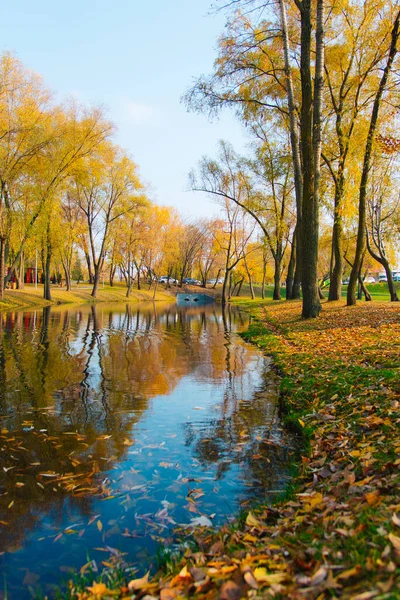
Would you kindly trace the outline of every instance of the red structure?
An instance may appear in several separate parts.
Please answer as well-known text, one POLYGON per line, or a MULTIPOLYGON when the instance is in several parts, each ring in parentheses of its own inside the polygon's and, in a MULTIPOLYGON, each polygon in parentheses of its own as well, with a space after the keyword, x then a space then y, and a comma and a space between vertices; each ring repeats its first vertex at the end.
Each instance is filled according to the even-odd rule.
MULTIPOLYGON (((35 283, 35 268, 31 267, 30 267, 26 269, 24 278, 24 282, 29 284, 30 283, 35 283)), ((14 270, 9 280, 10 283, 15 283, 16 281, 16 277, 15 272, 14 270)), ((9 266, 7 269, 7 276, 10 272, 11 268, 9 266)), ((38 272, 38 282, 41 282, 41 278, 38 272)))
POLYGON ((27 268, 25 274, 25 283, 35 283, 35 268, 27 268))

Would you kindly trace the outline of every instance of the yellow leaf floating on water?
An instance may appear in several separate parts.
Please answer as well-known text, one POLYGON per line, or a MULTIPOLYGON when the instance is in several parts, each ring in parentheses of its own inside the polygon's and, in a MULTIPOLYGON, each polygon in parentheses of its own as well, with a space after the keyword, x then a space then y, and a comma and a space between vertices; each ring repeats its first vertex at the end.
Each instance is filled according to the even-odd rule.
POLYGON ((100 532, 102 531, 103 527, 102 523, 99 519, 97 522, 97 527, 100 532))
POLYGON ((246 524, 251 527, 254 527, 261 528, 261 524, 251 512, 249 512, 246 518, 246 524))

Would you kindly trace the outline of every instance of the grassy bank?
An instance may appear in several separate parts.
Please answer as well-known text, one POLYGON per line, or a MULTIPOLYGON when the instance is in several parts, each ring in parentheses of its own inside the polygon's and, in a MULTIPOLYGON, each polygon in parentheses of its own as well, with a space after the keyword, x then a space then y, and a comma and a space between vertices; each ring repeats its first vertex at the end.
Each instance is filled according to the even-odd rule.
MULTIPOLYGON (((126 299, 126 285, 121 283, 115 283, 113 287, 106 285, 100 285, 96 299, 92 299, 91 293, 92 287, 86 283, 78 285, 74 284, 70 292, 56 285, 51 287, 52 303, 43 299, 43 286, 39 285, 36 290, 33 285, 27 285, 21 290, 5 290, 4 299, 0 303, 0 311, 9 310, 21 310, 57 304, 77 304, 97 302, 137 302, 153 300, 153 289, 148 290, 148 286, 144 285, 142 290, 133 289, 130 298, 126 299)), ((387 284, 383 283, 368 286, 374 301, 385 302, 390 300, 387 284)), ((172 286, 168 290, 164 284, 159 284, 156 295, 156 301, 168 301, 182 289, 172 286)), ((217 298, 221 296, 221 287, 204 289, 194 286, 186 286, 185 291, 200 293, 204 292, 217 298)), ((243 285, 240 298, 234 298, 233 302, 246 303, 250 294, 248 285, 243 285)), ((273 292, 273 286, 265 286, 265 301, 272 300, 273 292)), ((260 304, 261 286, 255 286, 255 292, 260 304)), ((343 286, 342 296, 345 297, 347 287, 343 286)), ((281 287, 282 298, 285 298, 285 288, 281 287)), ((400 294, 400 283, 398 289, 400 294)))
POLYGON ((233 527, 225 527, 216 532, 204 530, 195 535, 196 550, 186 550, 184 558, 167 572, 165 567, 153 581, 133 578, 127 588, 113 571, 88 587, 82 582, 68 596, 83 599, 108 598, 194 598, 236 600, 243 598, 308 598, 321 600, 331 598, 392 600, 400 597, 400 444, 399 440, 400 410, 399 352, 400 348, 400 305, 363 303, 347 309, 342 302, 326 304, 319 320, 301 321, 299 303, 261 303, 238 300, 252 315, 254 320, 245 336, 273 356, 282 373, 282 398, 286 422, 301 431, 307 441, 293 490, 274 507, 263 506, 242 516, 233 527))
MULTIPOLYGON (((57 304, 77 304, 99 302, 130 302, 153 301, 153 289, 149 290, 147 285, 141 291, 133 289, 129 299, 126 298, 126 286, 118 283, 112 287, 108 285, 100 286, 98 292, 96 300, 91 295, 92 287, 87 284, 82 284, 73 286, 71 292, 57 286, 52 286, 51 291, 52 297, 52 301, 50 302, 43 299, 43 286, 41 285, 36 289, 30 285, 26 285, 24 289, 18 290, 5 290, 4 299, 0 303, 0 310, 20 310, 57 304)), ((158 288, 156 295, 156 301, 162 301, 171 300, 172 292, 165 289, 164 285, 158 288)))

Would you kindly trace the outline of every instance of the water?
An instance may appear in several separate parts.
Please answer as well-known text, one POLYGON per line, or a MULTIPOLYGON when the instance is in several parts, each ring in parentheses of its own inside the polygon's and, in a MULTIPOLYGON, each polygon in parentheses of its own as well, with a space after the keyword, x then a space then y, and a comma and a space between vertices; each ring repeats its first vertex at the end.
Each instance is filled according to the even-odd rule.
POLYGON ((253 501, 271 498, 286 485, 293 442, 280 424, 277 403, 278 383, 266 357, 236 334, 248 325, 246 314, 230 309, 224 314, 215 306, 185 307, 150 305, 58 307, 0 315, 1 338, 0 357, 0 598, 4 597, 6 579, 9 600, 31 598, 30 589, 40 588, 51 596, 53 587, 92 558, 100 565, 113 552, 120 551, 141 568, 153 566, 160 542, 170 545, 174 528, 207 519, 217 526, 230 520, 239 509, 250 505, 253 501))

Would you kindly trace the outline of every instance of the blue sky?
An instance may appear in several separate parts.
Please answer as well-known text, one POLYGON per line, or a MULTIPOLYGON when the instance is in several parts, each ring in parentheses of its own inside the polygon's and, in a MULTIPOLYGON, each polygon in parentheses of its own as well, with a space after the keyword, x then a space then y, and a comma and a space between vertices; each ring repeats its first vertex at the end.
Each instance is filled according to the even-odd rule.
POLYGON ((71 0, 65 3, 54 0, 19 0, 13 3, 2 0, 0 4, 2 19, 1 49, 13 52, 29 67, 41 74, 47 84, 61 98, 73 95, 81 102, 106 105, 110 119, 118 126, 116 141, 129 151, 139 166, 142 179, 149 185, 151 197, 160 204, 174 205, 187 218, 216 214, 219 208, 200 194, 187 191, 187 174, 203 155, 215 156, 218 139, 228 139, 240 151, 244 150, 245 140, 242 128, 231 112, 225 112, 219 120, 209 123, 207 116, 188 113, 179 100, 198 75, 210 73, 216 53, 217 36, 222 32, 226 16, 222 14, 210 14, 211 0, 113 0, 71 0))

